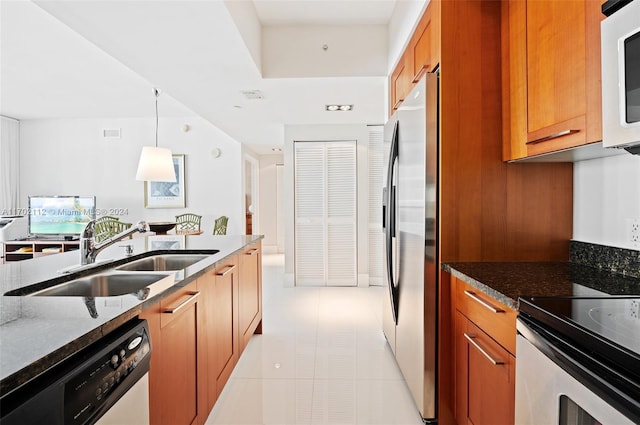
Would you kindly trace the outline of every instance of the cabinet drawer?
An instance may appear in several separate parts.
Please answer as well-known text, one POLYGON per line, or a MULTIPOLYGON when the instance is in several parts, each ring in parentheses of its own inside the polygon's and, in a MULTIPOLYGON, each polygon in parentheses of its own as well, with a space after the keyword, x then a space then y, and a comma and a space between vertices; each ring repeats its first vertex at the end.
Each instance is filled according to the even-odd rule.
POLYGON ((517 312, 501 303, 479 290, 454 277, 456 286, 456 307, 462 313, 471 321, 481 328, 511 353, 515 355, 516 331, 516 320, 517 312))

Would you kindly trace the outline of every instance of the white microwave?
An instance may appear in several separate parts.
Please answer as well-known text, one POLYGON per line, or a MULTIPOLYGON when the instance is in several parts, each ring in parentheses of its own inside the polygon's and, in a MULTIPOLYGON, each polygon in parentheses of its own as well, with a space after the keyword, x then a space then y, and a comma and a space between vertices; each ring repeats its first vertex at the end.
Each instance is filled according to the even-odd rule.
POLYGON ((603 130, 603 146, 623 148, 632 153, 640 155, 640 0, 610 0, 602 5, 603 14, 608 15, 602 22, 601 29, 602 88, 603 130))

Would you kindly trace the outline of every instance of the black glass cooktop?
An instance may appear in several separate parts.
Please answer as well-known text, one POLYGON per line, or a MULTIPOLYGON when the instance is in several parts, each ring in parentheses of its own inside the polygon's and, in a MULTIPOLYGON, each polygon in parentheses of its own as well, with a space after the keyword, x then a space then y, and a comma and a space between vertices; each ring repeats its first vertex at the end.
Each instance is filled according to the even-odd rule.
POLYGON ((608 353, 612 349, 634 355, 640 362, 640 296, 621 297, 617 296, 603 297, 524 297, 520 299, 520 312, 563 334, 581 344, 585 344, 595 351, 606 348, 608 353), (595 341, 589 343, 590 338, 595 341))

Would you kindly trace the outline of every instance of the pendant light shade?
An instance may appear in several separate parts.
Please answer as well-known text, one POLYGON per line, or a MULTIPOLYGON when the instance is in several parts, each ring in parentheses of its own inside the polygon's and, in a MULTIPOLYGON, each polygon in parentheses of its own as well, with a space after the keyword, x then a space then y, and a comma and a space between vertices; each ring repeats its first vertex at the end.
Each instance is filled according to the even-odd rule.
POLYGON ((175 171, 173 166, 172 153, 169 149, 160 147, 144 146, 141 153, 135 180, 147 181, 170 182, 176 182, 176 178, 175 171))
POLYGON ((146 181, 169 182, 176 182, 176 176, 173 163, 172 153, 170 149, 158 147, 158 106, 157 101, 159 94, 158 89, 154 88, 155 100, 156 125, 155 138, 155 146, 144 146, 141 153, 135 180, 146 181))

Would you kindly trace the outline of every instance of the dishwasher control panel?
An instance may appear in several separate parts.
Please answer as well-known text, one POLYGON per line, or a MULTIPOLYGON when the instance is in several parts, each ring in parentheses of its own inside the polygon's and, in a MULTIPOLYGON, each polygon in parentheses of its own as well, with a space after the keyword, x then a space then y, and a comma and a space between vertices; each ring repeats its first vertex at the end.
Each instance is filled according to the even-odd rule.
POLYGON ((127 332, 103 348, 100 356, 91 360, 66 383, 64 392, 65 402, 65 424, 79 425, 87 423, 87 419, 93 417, 101 408, 104 404, 109 402, 111 396, 126 392, 137 380, 133 376, 137 367, 143 362, 149 362, 151 348, 146 327, 142 326, 131 332, 127 332), (125 387, 123 391, 118 391, 121 387, 125 387))
POLYGON ((132 387, 150 370, 151 344, 146 320, 133 319, 114 330, 47 371, 35 379, 9 394, 3 394, 0 400, 0 425, 22 425, 30 423, 45 423, 53 425, 92 425, 99 419, 132 387))

